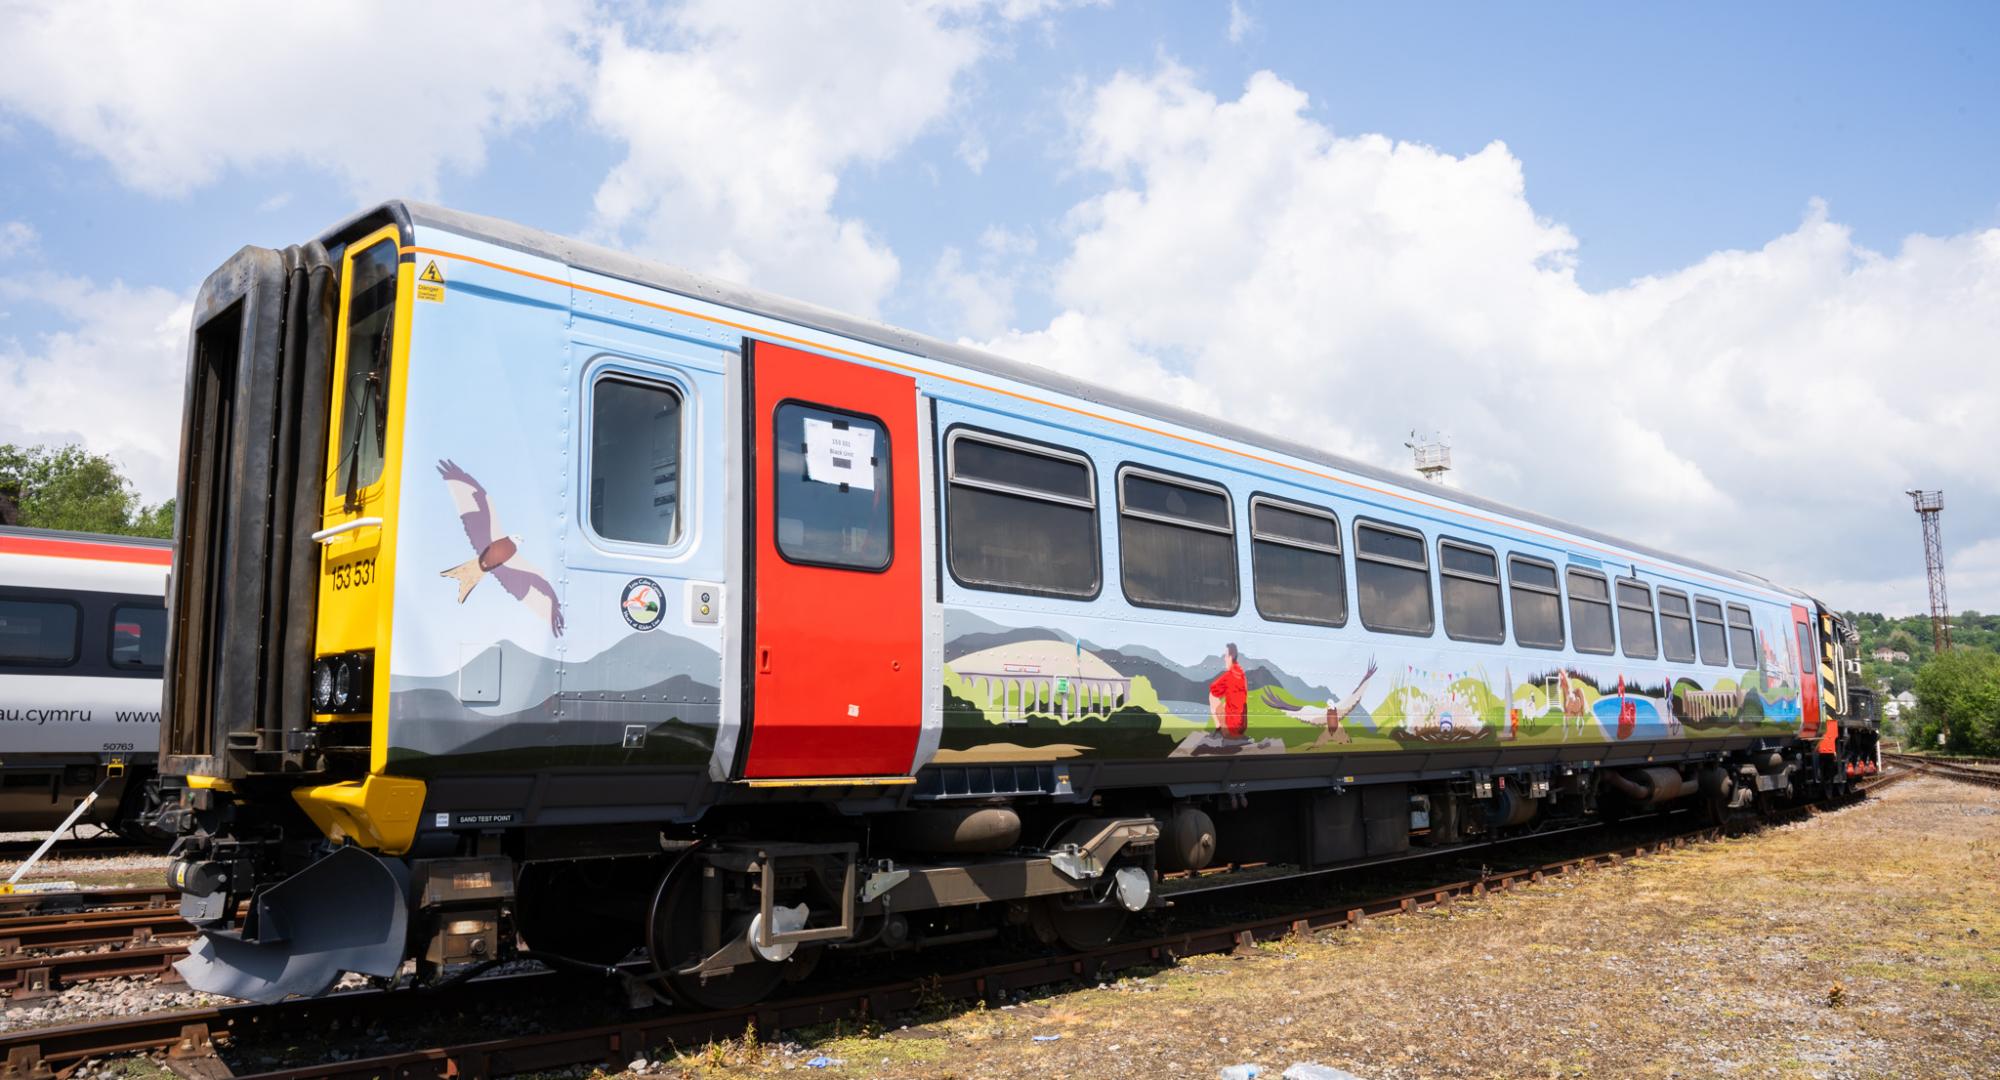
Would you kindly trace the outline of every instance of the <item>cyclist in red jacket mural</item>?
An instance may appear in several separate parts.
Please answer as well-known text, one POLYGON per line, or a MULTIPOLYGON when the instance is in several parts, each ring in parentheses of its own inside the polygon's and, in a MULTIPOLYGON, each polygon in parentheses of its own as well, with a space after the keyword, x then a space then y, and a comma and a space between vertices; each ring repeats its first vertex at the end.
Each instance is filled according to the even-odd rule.
POLYGON ((1232 738, 1245 738, 1247 731, 1247 680, 1239 659, 1236 644, 1228 643, 1224 650, 1225 670, 1209 684, 1211 716, 1218 730, 1232 738))

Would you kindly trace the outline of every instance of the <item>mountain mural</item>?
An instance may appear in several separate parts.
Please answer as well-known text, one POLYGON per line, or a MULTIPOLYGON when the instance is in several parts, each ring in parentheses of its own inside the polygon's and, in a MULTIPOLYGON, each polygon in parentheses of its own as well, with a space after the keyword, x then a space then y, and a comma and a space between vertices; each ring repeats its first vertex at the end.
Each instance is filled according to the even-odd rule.
POLYGON ((720 656, 712 648, 668 633, 632 633, 596 656, 581 660, 543 657, 507 639, 470 654, 458 671, 434 676, 392 675, 389 708, 391 755, 402 771, 421 773, 468 765, 475 759, 492 768, 498 757, 572 764, 699 764, 706 763, 720 715, 720 656))
MULTIPOLYGON (((1146 677, 1161 700, 1188 702, 1206 702, 1209 683, 1226 667, 1219 650, 1192 665, 1177 663, 1155 649, 1141 645, 1110 646, 1097 644, 1090 637, 1082 637, 1081 645, 1127 677, 1146 677)), ((945 663, 991 648, 1023 642, 1052 640, 1078 644, 1078 637, 1051 627, 1007 627, 967 612, 954 610, 946 613, 945 663)), ((1240 645, 1247 684, 1252 693, 1274 686, 1301 700, 1326 700, 1335 696, 1328 688, 1311 683, 1258 656, 1252 648, 1240 645)))

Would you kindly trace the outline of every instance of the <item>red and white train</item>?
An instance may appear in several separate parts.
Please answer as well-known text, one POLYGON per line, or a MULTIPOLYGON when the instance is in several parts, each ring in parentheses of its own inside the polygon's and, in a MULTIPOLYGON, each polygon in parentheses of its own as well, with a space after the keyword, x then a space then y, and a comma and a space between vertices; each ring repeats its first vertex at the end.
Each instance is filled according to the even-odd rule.
POLYGON ((131 832, 157 761, 166 622, 163 597, 172 549, 166 540, 0 527, 0 831, 46 830, 59 824, 94 790, 100 795, 82 821, 131 832))

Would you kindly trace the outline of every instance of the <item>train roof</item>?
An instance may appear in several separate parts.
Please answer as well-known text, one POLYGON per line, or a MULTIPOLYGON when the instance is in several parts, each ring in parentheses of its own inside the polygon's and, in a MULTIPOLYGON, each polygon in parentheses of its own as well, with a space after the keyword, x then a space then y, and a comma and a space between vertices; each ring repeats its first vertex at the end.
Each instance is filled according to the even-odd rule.
POLYGON ((54 592, 104 592, 158 597, 162 594, 172 555, 172 542, 150 538, 69 531, 11 527, 0 527, 0 585, 54 592))
POLYGON ((106 544, 155 549, 171 549, 174 543, 169 539, 67 530, 12 526, 0 526, 0 537, 14 537, 35 540, 64 541, 98 544, 106 544))
POLYGON ((1812 598, 1752 573, 1715 566, 1459 490, 1424 484, 1393 471, 1193 411, 1093 383, 967 345, 950 342, 649 260, 638 256, 494 218, 415 201, 393 200, 335 226, 324 235, 328 244, 350 240, 386 214, 404 231, 406 245, 412 242, 411 226, 433 227, 609 277, 778 320, 1037 387, 1344 471, 1408 492, 1411 496, 1483 510, 1612 546, 1640 555, 1735 580, 1751 587, 1806 599, 1812 598))

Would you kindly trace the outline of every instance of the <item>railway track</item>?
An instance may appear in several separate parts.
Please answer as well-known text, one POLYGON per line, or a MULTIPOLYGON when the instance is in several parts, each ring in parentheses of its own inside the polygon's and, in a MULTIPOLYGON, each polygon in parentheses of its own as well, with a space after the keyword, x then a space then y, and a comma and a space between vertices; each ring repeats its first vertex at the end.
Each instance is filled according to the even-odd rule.
MULTIPOLYGON (((1721 827, 1705 827, 1587 854, 1425 887, 1416 891, 1109 945, 1092 950, 1012 961, 964 971, 769 1001, 743 1009, 696 1013, 656 1006, 629 1014, 615 1023, 550 1033, 426 1047, 371 1057, 254 1074, 274 1078, 485 1077, 582 1065, 618 1067, 656 1048, 733 1037, 751 1026, 769 1033, 862 1016, 888 1016, 945 1000, 996 1000, 1014 991, 1167 964, 1180 957, 1254 947, 1258 943, 1401 915, 1716 839, 1732 832, 1721 827)), ((376 1019, 411 1015, 430 1005, 472 1008, 522 992, 546 994, 568 975, 535 972, 475 979, 446 990, 365 990, 270 1005, 245 1004, 147 1014, 98 1022, 0 1034, 0 1080, 52 1077, 86 1059, 131 1052, 165 1053, 170 1059, 214 1057, 252 1042, 264 1033, 357 1028, 376 1019)), ((1914 774, 1897 769, 1856 784, 1856 798, 1914 774)), ((1794 820, 1831 807, 1806 807, 1777 819, 1794 820)), ((645 976, 643 963, 625 969, 634 979, 645 976)))
POLYGON ((1987 787, 2000 788, 2000 759, 1973 758, 1959 759, 1938 759, 1927 755, 1884 751, 1883 758, 1898 765, 1927 774, 1987 787))
POLYGON ((171 965, 186 955, 186 943, 163 940, 194 935, 194 928, 178 915, 176 893, 167 888, 125 888, 56 893, 31 893, 0 896, 0 978, 0 990, 15 1002, 53 995, 68 986, 97 979, 171 974, 171 965))

